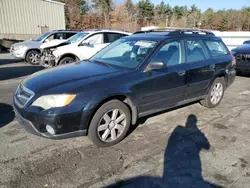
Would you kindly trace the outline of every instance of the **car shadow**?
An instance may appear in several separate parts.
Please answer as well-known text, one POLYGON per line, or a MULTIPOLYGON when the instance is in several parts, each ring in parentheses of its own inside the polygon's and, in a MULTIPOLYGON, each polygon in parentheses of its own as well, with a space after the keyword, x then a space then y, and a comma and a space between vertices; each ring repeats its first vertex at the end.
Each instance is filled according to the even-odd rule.
POLYGON ((16 66, 14 67, 3 67, 1 68, 0 66, 0 81, 11 79, 17 78, 20 77, 29 75, 41 70, 45 69, 44 68, 40 66, 20 66, 16 67, 16 66))
POLYGON ((197 117, 191 114, 187 119, 185 126, 178 125, 173 131, 168 139, 168 143, 165 150, 164 159, 164 166, 163 173, 162 177, 140 176, 117 182, 111 185, 107 186, 107 188, 116 188, 120 187, 133 188, 182 188, 217 188, 222 187, 204 180, 202 176, 202 169, 201 160, 199 155, 202 149, 209 150, 210 148, 210 144, 204 133, 201 132, 197 126, 197 117))
POLYGON ((17 63, 21 62, 24 60, 16 59, 0 59, 0 67, 3 65, 5 65, 17 63))
POLYGON ((190 103, 189 103, 174 107, 161 111, 154 113, 138 119, 136 124, 130 127, 129 131, 127 135, 128 136, 136 130, 139 126, 144 124, 147 120, 148 119, 153 117, 159 115, 170 112, 171 111, 172 111, 183 108, 184 107, 189 106, 195 104, 196 104, 200 101, 195 101, 190 103))
POLYGON ((13 121, 14 117, 15 119, 15 114, 12 106, 4 103, 0 103, 0 128, 1 128, 13 121))

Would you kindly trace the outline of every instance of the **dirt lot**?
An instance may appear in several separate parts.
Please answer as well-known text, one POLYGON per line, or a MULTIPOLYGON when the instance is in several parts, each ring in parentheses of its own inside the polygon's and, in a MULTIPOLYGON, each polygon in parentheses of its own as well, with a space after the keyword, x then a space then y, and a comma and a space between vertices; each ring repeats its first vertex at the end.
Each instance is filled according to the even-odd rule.
POLYGON ((25 188, 44 187, 66 188, 75 187, 104 187, 110 185, 114 187, 193 187, 197 188, 204 187, 212 187, 249 188, 250 182, 250 126, 250 77, 246 75, 238 77, 233 85, 227 90, 220 106, 215 109, 208 109, 201 106, 197 103, 149 117, 142 123, 121 143, 111 148, 101 149, 93 146, 86 137, 55 141, 37 137, 30 134, 21 129, 14 117, 11 105, 13 92, 24 76, 28 75, 41 69, 41 67, 34 67, 22 62, 15 61, 7 54, 0 54, 0 183, 0 187, 21 187, 25 188))

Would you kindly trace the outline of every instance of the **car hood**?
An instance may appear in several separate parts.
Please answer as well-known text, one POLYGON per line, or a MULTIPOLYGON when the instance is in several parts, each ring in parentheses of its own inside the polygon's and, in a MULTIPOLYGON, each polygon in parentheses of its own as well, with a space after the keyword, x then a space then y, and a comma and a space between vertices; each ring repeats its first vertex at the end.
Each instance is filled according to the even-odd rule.
POLYGON ((240 46, 238 46, 238 47, 233 49, 232 51, 236 52, 237 53, 250 53, 250 44, 244 44, 240 46))
POLYGON ((41 43, 37 41, 27 40, 28 41, 19 42, 12 45, 15 47, 19 46, 34 47, 42 45, 41 44, 41 43))
MULTIPOLYGON (((28 77, 23 81, 23 85, 34 92, 35 93, 39 93, 44 92, 50 89, 66 84, 68 85, 72 83, 72 86, 69 88, 74 88, 74 83, 81 81, 85 81, 89 79, 94 80, 92 79, 100 80, 103 76, 121 71, 121 70, 101 64, 97 63, 94 63, 86 61, 87 62, 74 63, 67 65, 59 66, 55 68, 44 70, 36 73, 28 77)), ((66 87, 64 92, 68 92, 66 87)))
POLYGON ((49 48, 53 47, 57 47, 61 45, 62 44, 67 45, 65 44, 70 44, 66 41, 68 40, 64 40, 57 39, 53 40, 52 40, 45 43, 40 46, 41 49, 49 48))

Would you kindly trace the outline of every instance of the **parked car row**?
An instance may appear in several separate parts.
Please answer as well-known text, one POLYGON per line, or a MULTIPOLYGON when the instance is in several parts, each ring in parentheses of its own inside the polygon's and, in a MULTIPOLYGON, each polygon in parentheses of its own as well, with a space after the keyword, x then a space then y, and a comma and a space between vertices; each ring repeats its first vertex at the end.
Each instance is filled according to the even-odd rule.
POLYGON ((51 67, 64 64, 70 63, 79 60, 85 60, 91 57, 103 48, 109 44, 122 37, 130 35, 130 33, 121 31, 111 30, 97 30, 81 31, 83 32, 76 31, 58 30, 56 31, 48 32, 33 40, 23 42, 12 45, 10 52, 14 57, 25 60, 29 63, 33 65, 39 65, 46 67, 51 67))
MULTIPOLYGON (((10 49, 10 52, 15 58, 22 59, 33 65, 40 65, 44 67, 51 67, 70 63, 81 60, 87 60, 109 44, 122 37, 127 36, 132 34, 130 33, 121 31, 111 30, 95 30, 83 31, 55 30, 56 31, 47 32, 37 38, 33 40, 23 42, 14 44, 10 49)), ((250 72, 250 45, 249 41, 245 41, 244 44, 236 48, 231 51, 234 56, 236 60, 236 70, 239 72, 250 72)), ((135 33, 145 33, 140 31, 135 33)))
POLYGON ((47 32, 40 36, 32 40, 16 43, 12 45, 10 49, 10 53, 16 58, 18 59, 22 59, 29 63, 33 65, 38 65, 39 63, 41 51, 40 48, 41 45, 52 40, 56 40, 59 41, 64 40, 64 41, 77 33, 78 31, 57 30, 56 30, 54 31, 47 32))
MULTIPOLYGON (((119 32, 119 36, 111 32, 95 33, 91 40, 87 37, 91 32, 79 32, 69 40, 74 41, 67 45, 58 44, 43 48, 51 51, 54 56, 52 62, 57 64, 63 53, 63 49, 70 51, 73 47, 80 48, 86 46, 78 44, 86 44, 87 48, 83 48, 82 54, 93 56, 86 61, 78 62, 38 72, 23 80, 18 87, 14 94, 14 108, 20 124, 29 132, 46 138, 57 139, 86 135, 97 145, 101 147, 108 147, 118 143, 126 136, 130 127, 136 124, 139 118, 170 108, 196 101, 200 101, 203 106, 210 108, 216 107, 221 101, 225 91, 233 82, 235 78, 235 60, 221 39, 210 32, 190 30, 178 30, 166 32, 153 32, 139 33, 124 37, 121 36, 129 34, 119 32), (103 46, 107 47, 93 55, 97 50, 93 53, 87 49, 104 42, 103 46), (111 41, 115 42, 107 46, 111 41)), ((86 56, 79 56, 80 60, 86 56)), ((74 49, 72 53, 79 50, 74 49)))

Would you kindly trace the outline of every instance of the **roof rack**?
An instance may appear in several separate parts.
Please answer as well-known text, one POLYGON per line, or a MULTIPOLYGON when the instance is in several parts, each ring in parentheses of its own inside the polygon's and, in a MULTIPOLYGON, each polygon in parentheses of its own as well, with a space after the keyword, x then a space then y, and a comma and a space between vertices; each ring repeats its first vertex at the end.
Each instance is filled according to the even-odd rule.
POLYGON ((143 33, 158 32, 167 32, 167 35, 172 35, 189 34, 198 34, 213 35, 214 37, 214 33, 212 31, 208 30, 197 29, 187 28, 179 28, 167 27, 169 28, 159 29, 154 29, 143 31, 138 31, 133 34, 137 34, 143 33))

